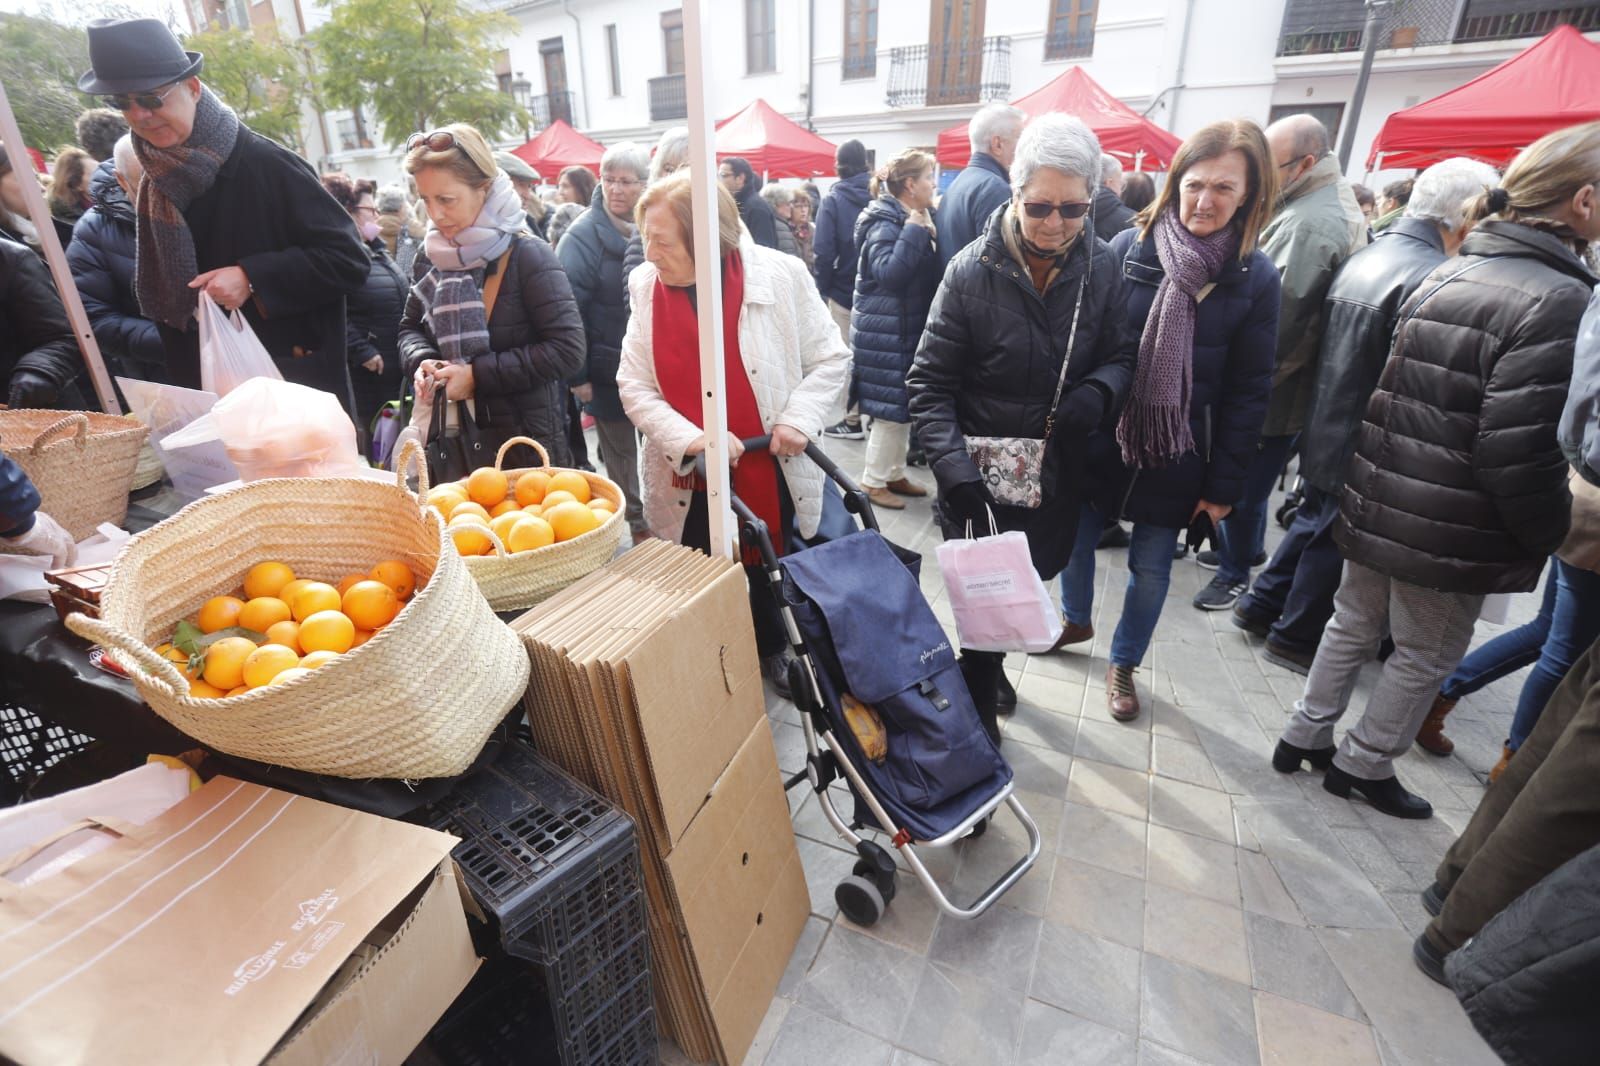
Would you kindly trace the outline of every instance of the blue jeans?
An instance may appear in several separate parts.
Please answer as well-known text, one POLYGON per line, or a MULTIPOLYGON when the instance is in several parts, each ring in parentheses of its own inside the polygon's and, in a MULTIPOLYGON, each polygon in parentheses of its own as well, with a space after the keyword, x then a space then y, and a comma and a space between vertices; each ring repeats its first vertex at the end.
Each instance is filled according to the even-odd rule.
POLYGON ((1498 636, 1467 655, 1441 687, 1441 695, 1453 700, 1460 698, 1530 664, 1534 664, 1520 694, 1507 744, 1515 752, 1531 733, 1549 698, 1573 664, 1600 635, 1600 574, 1576 568, 1553 558, 1539 612, 1532 621, 1498 636))
MULTIPOLYGON (((1179 530, 1136 522, 1132 527, 1128 552, 1129 575, 1122 614, 1115 629, 1109 656, 1111 665, 1137 667, 1145 657, 1165 601, 1179 530)), ((1096 546, 1104 525, 1100 512, 1086 505, 1080 515, 1075 543, 1068 565, 1059 578, 1064 615, 1069 622, 1085 626, 1092 621, 1096 546)))
POLYGON ((1235 584, 1248 583, 1252 560, 1263 550, 1270 495, 1291 451, 1296 435, 1262 436, 1247 471, 1243 495, 1219 526, 1219 564, 1217 575, 1235 584))
POLYGON ((1340 583, 1344 560, 1333 540, 1332 530, 1339 513, 1339 497, 1307 484, 1303 502, 1266 570, 1258 574, 1249 592, 1239 599, 1239 612, 1254 615, 1271 625, 1270 636, 1275 642, 1295 650, 1314 653, 1333 614, 1334 598, 1340 583))

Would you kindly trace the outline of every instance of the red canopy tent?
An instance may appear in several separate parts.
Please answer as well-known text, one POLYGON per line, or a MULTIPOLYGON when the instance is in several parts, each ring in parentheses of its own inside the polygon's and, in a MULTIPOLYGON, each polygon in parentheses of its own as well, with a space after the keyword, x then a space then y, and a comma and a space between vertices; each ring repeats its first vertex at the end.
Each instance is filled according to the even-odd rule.
MULTIPOLYGON (((1165 169, 1181 143, 1180 139, 1150 121, 1111 95, 1077 65, 1031 94, 1012 102, 1030 116, 1059 111, 1076 116, 1093 130, 1101 142, 1102 151, 1129 159, 1136 169, 1165 169)), ((964 123, 939 133, 936 158, 942 167, 963 168, 970 159, 968 125, 964 123)))
POLYGON ((755 172, 773 178, 802 178, 833 174, 836 146, 777 112, 765 101, 759 98, 742 110, 716 123, 715 149, 718 160, 732 156, 745 157, 755 172))
POLYGON ((605 150, 604 146, 579 133, 563 120, 557 119, 524 145, 513 149, 512 153, 538 171, 546 182, 553 183, 561 170, 569 166, 581 165, 598 174, 601 159, 605 150))
POLYGON ((1600 118, 1600 47, 1569 25, 1562 25, 1517 55, 1458 88, 1390 115, 1375 139, 1367 163, 1369 169, 1423 168, 1448 157, 1466 155, 1500 167, 1509 163, 1519 150, 1552 130, 1600 118))

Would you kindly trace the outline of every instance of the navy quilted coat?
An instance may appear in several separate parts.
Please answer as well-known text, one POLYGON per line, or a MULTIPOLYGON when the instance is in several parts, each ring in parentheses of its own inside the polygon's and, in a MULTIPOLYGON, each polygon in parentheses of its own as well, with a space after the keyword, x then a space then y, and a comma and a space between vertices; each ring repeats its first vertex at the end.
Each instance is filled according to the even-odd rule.
POLYGON ((884 194, 868 204, 857 220, 855 238, 859 257, 851 321, 851 334, 861 414, 903 424, 910 421, 906 377, 917 349, 942 272, 933 237, 925 227, 908 223, 908 210, 893 197, 884 194))

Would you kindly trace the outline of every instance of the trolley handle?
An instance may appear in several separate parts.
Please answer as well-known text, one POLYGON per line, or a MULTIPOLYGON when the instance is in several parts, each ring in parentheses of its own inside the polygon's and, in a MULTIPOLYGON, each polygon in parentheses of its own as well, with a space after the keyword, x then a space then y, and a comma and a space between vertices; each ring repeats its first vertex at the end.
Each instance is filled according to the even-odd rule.
MULTIPOLYGON (((816 442, 808 438, 803 454, 820 468, 823 474, 839 487, 846 510, 860 520, 863 528, 876 531, 879 527, 869 499, 864 491, 816 442)), ((766 435, 740 439, 745 451, 761 451, 770 449, 771 435, 766 435)), ((703 451, 695 457, 694 471, 703 481, 707 473, 705 455, 703 451)), ((745 512, 739 512, 740 505, 736 498, 733 505, 742 519, 745 512)))

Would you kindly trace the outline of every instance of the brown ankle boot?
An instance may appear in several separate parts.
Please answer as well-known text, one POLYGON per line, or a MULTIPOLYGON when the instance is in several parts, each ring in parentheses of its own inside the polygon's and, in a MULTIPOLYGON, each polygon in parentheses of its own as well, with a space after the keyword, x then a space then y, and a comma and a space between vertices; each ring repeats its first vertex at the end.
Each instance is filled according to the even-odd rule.
POLYGON ((1451 755, 1454 750, 1453 742, 1443 734, 1443 726, 1445 719, 1453 709, 1457 700, 1446 698, 1441 694, 1436 697, 1428 714, 1421 726, 1415 741, 1418 745, 1431 754, 1442 757, 1451 755))
POLYGON ((1496 783, 1507 767, 1514 754, 1508 745, 1503 745, 1502 755, 1497 763, 1488 773, 1488 782, 1491 786, 1496 783))
POLYGON ((1134 667, 1110 665, 1106 677, 1108 711, 1113 719, 1123 722, 1135 720, 1140 712, 1140 706, 1134 682, 1134 667))

